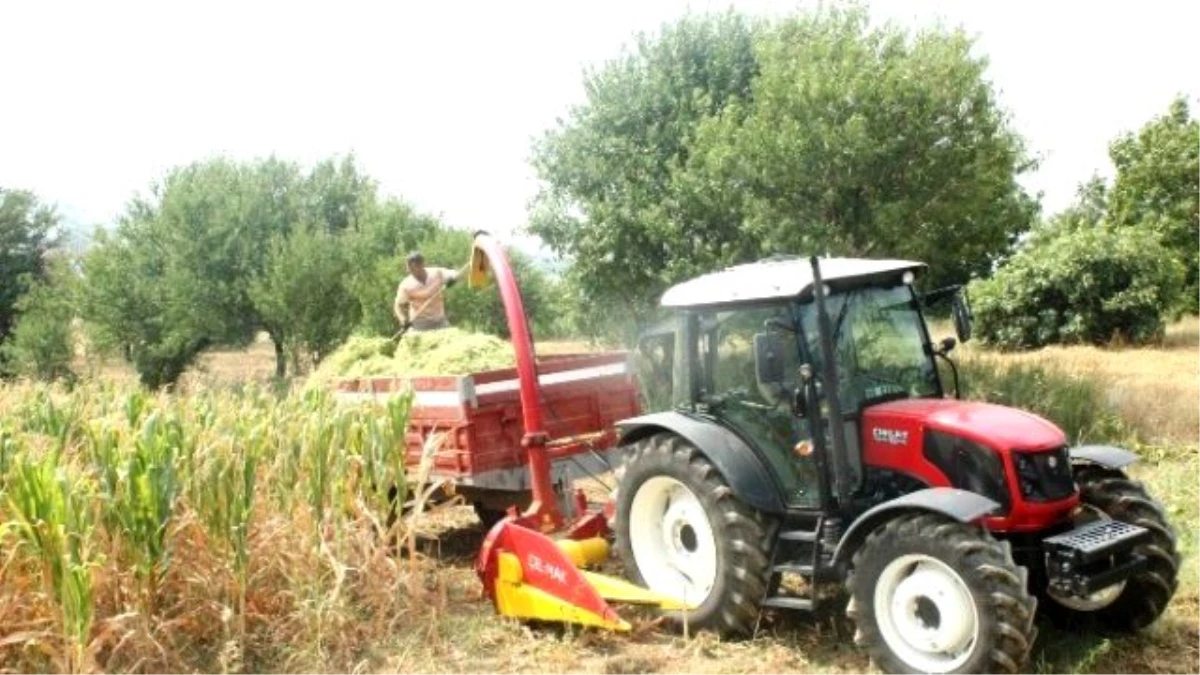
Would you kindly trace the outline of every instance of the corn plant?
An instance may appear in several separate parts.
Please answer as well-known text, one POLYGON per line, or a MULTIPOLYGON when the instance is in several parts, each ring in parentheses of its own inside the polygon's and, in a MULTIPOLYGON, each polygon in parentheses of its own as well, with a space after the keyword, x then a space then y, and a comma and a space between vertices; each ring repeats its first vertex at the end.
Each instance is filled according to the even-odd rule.
POLYGON ((93 602, 91 578, 92 556, 90 546, 93 525, 88 503, 91 493, 86 482, 68 468, 59 466, 53 454, 37 460, 24 454, 17 457, 10 472, 6 497, 15 520, 11 524, 42 570, 44 586, 58 606, 62 638, 68 650, 67 667, 72 672, 81 672, 93 618, 93 602))
MULTIPOLYGON (((115 500, 118 487, 121 452, 121 435, 119 430, 106 420, 96 420, 90 424, 84 434, 81 456, 89 464, 94 474, 98 478, 104 499, 109 502, 115 500)), ((105 509, 106 514, 114 513, 113 508, 105 509)))
POLYGON ((305 479, 307 498, 316 523, 321 524, 324 520, 325 511, 331 489, 336 429, 323 411, 304 428, 306 447, 301 462, 303 475, 305 479))
POLYGON ((366 484, 363 488, 370 498, 373 506, 380 512, 389 513, 405 501, 407 487, 405 478, 406 440, 412 397, 411 393, 389 398, 382 410, 369 409, 359 413, 364 417, 365 437, 361 449, 363 471, 366 484))
POLYGON ((143 595, 148 613, 153 614, 158 584, 170 561, 167 539, 167 531, 179 492, 179 483, 176 466, 176 456, 184 433, 177 419, 163 419, 157 411, 149 413, 121 475, 120 488, 112 505, 121 534, 134 562, 135 572, 143 586, 143 595))
POLYGON ((56 449, 61 452, 73 438, 78 426, 81 405, 76 397, 69 398, 67 403, 61 404, 55 401, 49 390, 44 388, 38 390, 37 395, 19 413, 19 417, 23 419, 25 430, 42 434, 56 440, 56 449))
POLYGON ((203 478, 198 481, 198 504, 204 521, 212 537, 224 543, 232 555, 233 569, 236 586, 236 600, 239 642, 244 648, 245 640, 245 606, 250 556, 250 540, 249 536, 258 464, 262 453, 261 441, 252 441, 243 445, 231 437, 225 449, 208 454, 203 478))
POLYGON ((149 398, 145 391, 140 389, 136 389, 128 393, 125 398, 123 409, 127 423, 130 428, 134 428, 148 408, 149 398))

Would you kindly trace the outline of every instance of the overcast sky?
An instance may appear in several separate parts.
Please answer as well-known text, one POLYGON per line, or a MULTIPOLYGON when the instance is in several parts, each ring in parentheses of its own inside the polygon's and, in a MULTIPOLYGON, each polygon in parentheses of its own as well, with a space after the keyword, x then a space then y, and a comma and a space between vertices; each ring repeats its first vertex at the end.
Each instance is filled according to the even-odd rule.
MULTIPOLYGON (((616 55, 637 30, 650 30, 687 10, 724 9, 729 1, 655 0, 454 2, 446 0, 367 2, 71 2, 7 0, 0 5, 0 187, 31 189, 73 221, 110 224, 129 198, 174 165, 221 153, 245 159, 273 153, 306 163, 351 150, 384 190, 443 216, 450 225, 507 232, 524 224, 526 204, 538 188, 528 162, 531 141, 583 97, 581 69, 616 55)), ((978 36, 977 50, 991 58, 990 77, 1043 166, 1026 184, 1045 193, 1044 206, 1051 213, 1071 202, 1076 185, 1097 170, 1108 176, 1107 142, 1165 110, 1175 93, 1184 93, 1197 107, 1197 2, 1131 2, 876 0, 872 14, 916 27, 940 20, 978 36)), ((747 12, 777 14, 814 3, 748 0, 736 4, 747 12)))

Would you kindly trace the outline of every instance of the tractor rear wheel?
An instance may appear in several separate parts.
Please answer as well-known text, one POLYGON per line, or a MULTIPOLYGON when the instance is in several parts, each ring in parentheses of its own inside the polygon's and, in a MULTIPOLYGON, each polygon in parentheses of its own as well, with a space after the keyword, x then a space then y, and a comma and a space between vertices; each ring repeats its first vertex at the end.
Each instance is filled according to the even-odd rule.
POLYGON ((855 643, 867 649, 875 663, 886 672, 969 673, 1016 673, 1022 668, 1037 634, 1033 624, 1037 601, 1027 593, 1027 571, 1013 561, 1010 547, 997 541, 985 530, 932 513, 900 515, 872 532, 853 557, 853 567, 846 584, 852 597, 846 612, 856 626, 855 643))
POLYGON ((746 635, 752 630, 765 589, 768 564, 766 526, 762 515, 738 500, 710 461, 692 444, 674 434, 660 433, 627 446, 618 487, 615 536, 617 552, 630 579, 654 591, 680 598, 695 607, 692 611, 667 613, 668 620, 695 630, 711 630, 723 635, 746 635))
POLYGON ((1140 483, 1130 480, 1123 472, 1092 465, 1076 467, 1075 475, 1081 494, 1081 504, 1085 516, 1108 518, 1140 526, 1150 531, 1150 539, 1133 550, 1149 560, 1148 568, 1121 583, 1100 591, 1087 598, 1060 598, 1048 593, 1047 614, 1067 626, 1078 623, 1079 618, 1093 617, 1109 628, 1121 632, 1134 632, 1152 623, 1164 612, 1178 585, 1177 577, 1180 559, 1176 546, 1176 533, 1166 519, 1162 506, 1149 495, 1140 483))

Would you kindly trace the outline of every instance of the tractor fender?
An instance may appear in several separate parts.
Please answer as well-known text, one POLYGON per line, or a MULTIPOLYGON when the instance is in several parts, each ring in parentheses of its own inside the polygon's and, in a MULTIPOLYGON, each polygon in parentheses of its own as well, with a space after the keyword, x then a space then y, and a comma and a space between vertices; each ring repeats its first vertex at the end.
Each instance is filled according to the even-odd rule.
POLYGON ((1000 504, 977 493, 950 487, 936 487, 919 490, 879 504, 866 511, 854 521, 838 543, 834 558, 835 564, 848 563, 853 554, 871 532, 888 520, 906 512, 923 511, 944 515, 964 523, 970 523, 1000 508, 1000 504))
POLYGON ((1111 469, 1121 469, 1136 462, 1139 458, 1135 453, 1122 448, 1104 445, 1075 446, 1069 450, 1070 457, 1073 463, 1084 462, 1111 469))
POLYGON ((710 460, 737 498, 760 511, 773 514, 782 514, 787 511, 774 478, 750 445, 732 431, 714 422, 677 412, 662 412, 619 421, 616 425, 620 433, 620 445, 626 445, 662 432, 673 433, 688 441, 710 460))

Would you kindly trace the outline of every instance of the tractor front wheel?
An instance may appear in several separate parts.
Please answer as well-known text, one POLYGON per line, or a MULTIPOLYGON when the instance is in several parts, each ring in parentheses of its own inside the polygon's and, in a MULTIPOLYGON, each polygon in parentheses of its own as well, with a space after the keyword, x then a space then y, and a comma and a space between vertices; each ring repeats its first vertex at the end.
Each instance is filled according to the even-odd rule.
POLYGON ((766 528, 759 513, 738 500, 710 461, 694 446, 674 434, 659 434, 627 446, 617 497, 616 549, 629 578, 654 591, 675 597, 694 607, 691 611, 667 613, 670 620, 694 630, 712 630, 723 635, 747 634, 753 627, 765 589, 768 562, 766 528))
POLYGON ((1166 519, 1162 506, 1149 495, 1140 483, 1130 480, 1123 472, 1090 465, 1076 467, 1076 478, 1081 494, 1081 511, 1085 517, 1117 520, 1140 526, 1150 531, 1149 540, 1133 549, 1149 562, 1146 568, 1123 582, 1102 590, 1086 598, 1057 597, 1047 591, 1050 602, 1044 604, 1049 615, 1057 621, 1068 626, 1076 624, 1080 618, 1093 617, 1110 629, 1121 632, 1134 632, 1152 623, 1164 612, 1178 585, 1177 577, 1180 559, 1176 546, 1176 534, 1166 519))
POLYGON ((1009 546, 996 541, 986 530, 933 514, 905 514, 890 521, 873 531, 855 554, 847 584, 851 597, 847 613, 856 626, 855 643, 867 649, 875 663, 887 672, 966 673, 1019 673, 1037 634, 1033 624, 1037 602, 1026 592, 1027 571, 1014 563, 1009 546))

